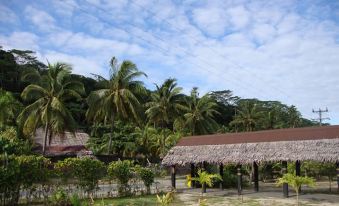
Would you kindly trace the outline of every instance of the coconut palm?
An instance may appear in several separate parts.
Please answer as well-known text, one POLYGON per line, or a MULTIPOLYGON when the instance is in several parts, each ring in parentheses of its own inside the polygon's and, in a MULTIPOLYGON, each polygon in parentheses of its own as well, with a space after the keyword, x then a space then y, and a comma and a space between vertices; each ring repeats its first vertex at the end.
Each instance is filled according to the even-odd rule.
POLYGON ((114 126, 114 122, 117 118, 126 119, 131 117, 135 120, 139 119, 138 109, 140 106, 138 95, 143 94, 146 92, 142 82, 136 79, 138 78, 146 75, 146 74, 138 70, 136 65, 132 62, 126 60, 119 64, 114 56, 110 62, 110 75, 108 80, 99 75, 95 75, 98 78, 101 89, 94 91, 88 96, 87 101, 89 108, 86 115, 89 120, 98 121, 110 121, 112 131, 109 140, 108 149, 108 153, 111 153, 112 139, 114 126))
POLYGON ((28 85, 22 92, 21 95, 22 99, 32 103, 25 107, 18 117, 18 123, 20 127, 25 135, 32 134, 36 131, 37 127, 44 125, 45 129, 43 148, 43 153, 45 153, 47 142, 48 132, 49 134, 49 144, 54 133, 58 133, 63 134, 65 130, 74 132, 76 124, 70 112, 64 103, 72 98, 81 99, 81 96, 84 92, 84 87, 82 83, 71 79, 71 67, 64 63, 57 63, 53 64, 48 64, 47 74, 41 75, 37 72, 25 75, 28 76, 36 75, 36 83, 28 85))
POLYGON ((204 134, 212 132, 216 130, 218 126, 218 125, 214 119, 214 115, 215 115, 220 113, 216 110, 217 104, 217 103, 210 98, 208 94, 204 95, 202 98, 198 98, 198 95, 197 88, 193 88, 191 92, 191 99, 190 97, 187 103, 187 110, 185 114, 184 115, 185 121, 185 125, 189 127, 191 135, 200 134, 204 134))
POLYGON ((259 110, 258 104, 255 103, 248 100, 244 102, 240 102, 239 109, 236 110, 237 114, 235 115, 234 120, 230 122, 230 125, 233 126, 239 125, 244 127, 245 131, 253 131, 261 118, 262 118, 263 112, 259 110))
POLYGON ((183 94, 181 94, 182 88, 178 87, 175 79, 168 79, 160 86, 156 84, 156 91, 151 94, 151 101, 146 104, 148 108, 145 112, 150 122, 163 128, 170 126, 170 123, 173 123, 175 119, 184 108, 183 94))

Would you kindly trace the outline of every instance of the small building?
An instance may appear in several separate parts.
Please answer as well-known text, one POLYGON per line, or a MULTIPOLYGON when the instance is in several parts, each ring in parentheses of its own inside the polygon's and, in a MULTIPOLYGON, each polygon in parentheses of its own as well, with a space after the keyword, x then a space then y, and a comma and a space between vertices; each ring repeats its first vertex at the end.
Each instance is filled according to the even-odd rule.
MULTIPOLYGON (((69 157, 90 154, 92 154, 92 152, 86 148, 87 141, 89 140, 89 136, 87 133, 81 132, 75 132, 74 134, 70 132, 65 132, 63 135, 59 134, 55 134, 52 138, 50 143, 47 147, 46 149, 45 156, 50 157, 69 157)), ((45 133, 43 129, 39 129, 36 131, 35 138, 35 143, 37 146, 35 150, 37 152, 42 152, 42 147, 45 133)))
MULTIPOLYGON (((258 165, 262 162, 281 162, 283 170, 283 174, 287 172, 287 162, 295 162, 296 168, 296 174, 300 176, 300 165, 303 161, 310 160, 322 162, 331 162, 337 165, 337 181, 339 190, 339 126, 325 126, 321 127, 294 128, 286 129, 281 129, 250 132, 219 134, 184 137, 180 140, 176 146, 171 149, 162 161, 162 164, 171 167, 172 175, 172 187, 175 187, 175 171, 176 167, 187 165, 191 165, 192 176, 194 176, 194 168, 198 163, 199 165, 210 164, 219 165, 221 174, 223 170, 223 165, 231 163, 238 165, 238 192, 241 193, 241 174, 240 169, 242 164, 250 164, 253 166, 254 188, 255 192, 259 190, 258 177, 258 165)), ((288 186, 284 184, 283 188, 284 196, 288 197, 288 186)))

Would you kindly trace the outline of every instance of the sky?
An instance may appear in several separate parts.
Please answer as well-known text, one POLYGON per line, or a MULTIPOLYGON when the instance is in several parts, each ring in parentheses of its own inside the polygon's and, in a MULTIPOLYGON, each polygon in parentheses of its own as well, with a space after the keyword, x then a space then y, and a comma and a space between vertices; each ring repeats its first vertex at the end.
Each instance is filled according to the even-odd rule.
POLYGON ((323 116, 331 118, 327 122, 339 125, 339 1, 333 0, 324 1, 312 0, 274 0, 270 1, 262 0, 244 0, 228 1, 203 0, 199 1, 187 0, 34 0, 0 0, 0 45, 5 49, 26 49, 36 51, 39 59, 46 63, 59 61, 71 63, 74 73, 89 76, 93 73, 109 77, 109 61, 114 55, 119 61, 130 60, 149 76, 143 79, 147 87, 153 89, 155 84, 160 84, 168 77, 176 78, 186 94, 194 87, 198 87, 201 94, 215 90, 232 90, 234 95, 244 98, 257 98, 261 100, 276 100, 289 105, 296 105, 305 118, 313 119, 318 116, 311 110, 321 108, 330 110, 323 116))

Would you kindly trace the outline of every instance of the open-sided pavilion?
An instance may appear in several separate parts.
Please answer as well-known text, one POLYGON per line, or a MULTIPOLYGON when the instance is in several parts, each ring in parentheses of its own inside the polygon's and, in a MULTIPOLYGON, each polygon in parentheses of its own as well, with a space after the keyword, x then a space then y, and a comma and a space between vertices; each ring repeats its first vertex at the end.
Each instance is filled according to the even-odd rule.
MULTIPOLYGON (((250 132, 219 134, 184 137, 180 140, 176 146, 172 148, 164 158, 162 164, 171 167, 172 183, 172 187, 175 188, 175 179, 176 167, 191 164, 191 175, 194 176, 194 168, 198 165, 212 164, 219 165, 221 175, 223 171, 223 166, 230 163, 237 164, 238 186, 238 192, 240 195, 242 188, 242 183, 241 164, 252 164, 253 168, 254 191, 259 191, 258 176, 258 164, 262 162, 281 162, 282 166, 282 173, 287 173, 287 162, 295 162, 296 175, 300 175, 300 166, 303 161, 311 160, 321 162, 331 162, 336 165, 337 171, 337 182, 339 191, 339 126, 323 126, 321 127, 313 127, 299 128, 281 129, 250 132)), ((288 198, 288 185, 284 183, 283 188, 283 195, 288 198)))

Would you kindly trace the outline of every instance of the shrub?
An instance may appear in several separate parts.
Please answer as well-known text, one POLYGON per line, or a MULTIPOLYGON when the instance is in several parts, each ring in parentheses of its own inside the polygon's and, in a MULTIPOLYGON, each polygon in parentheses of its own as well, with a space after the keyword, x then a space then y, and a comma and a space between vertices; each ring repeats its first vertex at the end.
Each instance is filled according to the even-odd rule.
POLYGON ((119 195, 128 195, 130 191, 130 188, 128 184, 129 180, 133 177, 132 168, 133 168, 133 164, 132 162, 128 160, 123 160, 125 161, 118 160, 120 161, 111 162, 108 167, 108 173, 111 178, 117 180, 118 184, 118 189, 119 195))
POLYGON ((145 168, 138 166, 137 168, 136 166, 136 171, 138 175, 141 179, 143 182, 147 190, 147 194, 150 194, 151 191, 150 190, 151 185, 154 183, 154 179, 155 175, 153 171, 151 169, 147 168, 145 168))
POLYGON ((70 178, 74 178, 78 180, 78 183, 82 190, 84 190, 87 194, 92 193, 96 189, 98 184, 98 180, 104 176, 105 172, 105 167, 103 163, 98 160, 87 157, 83 158, 68 158, 63 161, 56 162, 55 168, 58 172, 59 176, 66 180, 70 178))
POLYGON ((28 141, 29 140, 24 141, 18 138, 17 135, 15 128, 11 127, 10 127, 5 130, 6 131, 0 132, 0 153, 6 153, 9 155, 13 154, 18 155, 29 154, 31 150, 31 146, 28 141))
POLYGON ((50 198, 50 204, 48 205, 57 206, 70 206, 71 204, 70 199, 67 194, 63 189, 60 188, 54 192, 50 198))
POLYGON ((19 197, 19 191, 21 187, 28 190, 32 190, 35 183, 43 183, 47 181, 49 177, 50 173, 48 168, 50 164, 49 160, 41 156, 36 156, 32 155, 28 156, 12 156, 2 155, 0 159, 0 191, 2 195, 1 200, 4 204, 13 205, 17 204, 19 197))
POLYGON ((236 187, 237 185, 237 175, 232 173, 228 170, 226 170, 225 172, 224 170, 223 177, 223 187, 226 188, 236 187))

